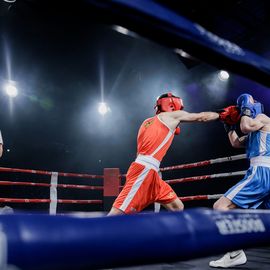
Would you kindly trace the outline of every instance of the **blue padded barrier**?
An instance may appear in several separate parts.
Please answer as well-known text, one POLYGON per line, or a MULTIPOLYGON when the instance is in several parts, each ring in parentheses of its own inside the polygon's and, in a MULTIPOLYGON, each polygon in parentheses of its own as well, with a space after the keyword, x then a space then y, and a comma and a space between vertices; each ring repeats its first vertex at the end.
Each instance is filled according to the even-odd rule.
POLYGON ((249 210, 221 212, 200 208, 177 213, 141 214, 130 216, 125 216, 90 218, 82 218, 67 216, 59 216, 19 214, 0 216, 0 226, 7 239, 8 253, 8 264, 15 265, 23 270, 64 269, 94 269, 128 265, 144 264, 184 260, 194 258, 211 255, 240 248, 253 247, 269 244, 270 236, 270 216, 269 211, 247 211, 249 210))

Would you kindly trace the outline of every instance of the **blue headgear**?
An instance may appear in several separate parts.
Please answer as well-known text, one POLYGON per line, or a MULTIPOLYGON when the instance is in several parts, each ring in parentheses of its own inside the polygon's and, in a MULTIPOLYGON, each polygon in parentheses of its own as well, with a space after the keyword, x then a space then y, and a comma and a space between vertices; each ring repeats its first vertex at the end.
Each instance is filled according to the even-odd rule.
POLYGON ((259 114, 260 114, 264 112, 264 108, 262 104, 253 99, 253 97, 249 94, 245 94, 247 93, 240 95, 237 99, 237 105, 239 108, 241 112, 241 116, 245 115, 246 116, 250 116, 248 117, 254 118, 259 114))

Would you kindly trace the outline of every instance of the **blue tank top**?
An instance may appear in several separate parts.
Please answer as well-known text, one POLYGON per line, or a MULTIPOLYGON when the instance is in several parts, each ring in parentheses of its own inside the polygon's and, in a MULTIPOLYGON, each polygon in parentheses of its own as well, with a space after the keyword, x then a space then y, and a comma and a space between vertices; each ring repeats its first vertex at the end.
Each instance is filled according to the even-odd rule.
POLYGON ((270 156, 270 132, 260 131, 254 131, 256 132, 251 132, 248 136, 247 146, 246 150, 247 158, 251 159, 250 158, 258 156, 270 156))

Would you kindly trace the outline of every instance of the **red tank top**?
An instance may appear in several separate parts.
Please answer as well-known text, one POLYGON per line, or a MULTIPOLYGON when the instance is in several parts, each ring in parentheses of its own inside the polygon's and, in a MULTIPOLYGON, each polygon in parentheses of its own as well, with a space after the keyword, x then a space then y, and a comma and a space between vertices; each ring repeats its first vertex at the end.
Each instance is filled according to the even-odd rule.
POLYGON ((145 120, 142 124, 139 130, 137 140, 137 154, 145 155, 149 155, 160 161, 162 160, 170 146, 173 140, 174 136, 174 130, 172 130, 163 123, 157 116, 153 117, 145 120))

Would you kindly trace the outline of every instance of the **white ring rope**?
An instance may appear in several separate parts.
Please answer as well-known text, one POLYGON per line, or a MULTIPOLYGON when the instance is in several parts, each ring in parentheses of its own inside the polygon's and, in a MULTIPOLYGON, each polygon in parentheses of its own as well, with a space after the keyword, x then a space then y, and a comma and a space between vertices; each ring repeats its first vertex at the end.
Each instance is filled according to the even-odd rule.
POLYGON ((244 171, 240 171, 224 173, 221 173, 209 175, 196 176, 190 177, 181 178, 177 179, 165 180, 168 184, 173 184, 187 182, 194 181, 198 181, 208 179, 220 178, 227 177, 231 177, 236 176, 245 175, 246 171, 246 170, 244 171))
POLYGON ((219 158, 202 161, 193 163, 177 165, 160 168, 160 171, 165 171, 179 169, 184 169, 197 167, 206 166, 212 164, 221 163, 226 162, 239 160, 244 159, 246 158, 246 154, 242 154, 238 155, 219 158))

